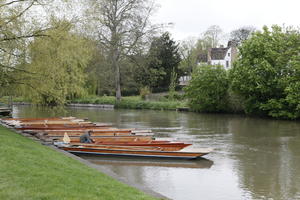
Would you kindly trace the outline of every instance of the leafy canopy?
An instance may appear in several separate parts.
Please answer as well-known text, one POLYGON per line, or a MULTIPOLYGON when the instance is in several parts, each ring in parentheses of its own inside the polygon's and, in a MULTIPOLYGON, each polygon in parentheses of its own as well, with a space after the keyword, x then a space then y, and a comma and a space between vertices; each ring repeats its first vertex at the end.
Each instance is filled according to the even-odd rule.
POLYGON ((66 100, 84 94, 84 89, 83 89, 86 78, 84 71, 90 60, 92 47, 85 39, 71 32, 72 25, 66 21, 61 21, 59 22, 55 22, 59 28, 47 32, 48 37, 35 39, 30 46, 30 52, 31 62, 28 67, 28 70, 35 75, 30 77, 30 90, 25 91, 28 96, 38 103, 52 105, 64 104, 66 100))
MULTIPOLYGON (((147 60, 147 67, 141 72, 141 76, 137 77, 137 81, 141 82, 144 86, 150 86, 153 90, 160 91, 164 90, 167 91, 169 86, 171 82, 171 75, 173 71, 177 74, 180 74, 178 67, 181 60, 179 52, 179 48, 175 41, 171 39, 170 35, 167 31, 159 37, 154 39, 151 44, 150 49, 146 58, 147 60)), ((176 82, 178 80, 176 77, 176 82)))
POLYGON ((185 89, 186 95, 188 97, 190 106, 193 110, 200 112, 222 112, 226 110, 227 104, 227 92, 229 84, 229 79, 228 81, 227 73, 223 66, 217 65, 201 65, 200 67, 196 68, 192 75, 192 78, 189 84, 185 89))
POLYGON ((232 90, 242 96, 245 100, 246 113, 272 116, 273 117, 295 119, 300 117, 300 35, 299 31, 292 28, 282 28, 278 26, 273 26, 271 29, 264 27, 262 32, 259 31, 253 34, 251 38, 245 41, 240 48, 240 56, 231 71, 232 90))

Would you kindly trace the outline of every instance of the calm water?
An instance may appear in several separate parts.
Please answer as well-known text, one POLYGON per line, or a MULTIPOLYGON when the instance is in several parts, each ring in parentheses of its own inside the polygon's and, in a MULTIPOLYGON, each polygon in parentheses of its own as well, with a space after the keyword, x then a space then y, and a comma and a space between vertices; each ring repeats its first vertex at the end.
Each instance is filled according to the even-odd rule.
POLYGON ((272 199, 290 200, 300 199, 300 122, 272 120, 268 119, 250 118, 234 115, 217 115, 175 112, 171 111, 108 110, 81 108, 54 109, 40 108, 25 106, 17 106, 14 110, 13 117, 38 117, 61 116, 75 116, 97 122, 109 122, 119 128, 134 127, 152 129, 156 137, 165 138, 193 143, 193 147, 212 147, 216 151, 206 156, 206 160, 190 161, 175 161, 136 159, 113 159, 109 158, 97 159, 87 158, 92 162, 105 166, 119 175, 125 177, 131 181, 148 187, 172 199, 189 200, 196 200, 200 199, 211 200, 272 199))

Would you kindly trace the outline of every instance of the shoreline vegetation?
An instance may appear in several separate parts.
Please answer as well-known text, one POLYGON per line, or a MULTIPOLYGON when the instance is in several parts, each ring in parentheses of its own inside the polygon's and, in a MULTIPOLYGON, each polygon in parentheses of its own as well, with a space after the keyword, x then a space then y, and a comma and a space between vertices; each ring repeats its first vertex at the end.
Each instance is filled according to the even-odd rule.
MULTIPOLYGON (((67 103, 74 104, 96 104, 101 105, 103 104, 114 105, 114 108, 121 109, 140 109, 163 110, 176 110, 182 108, 186 108, 188 107, 187 102, 186 100, 170 100, 164 97, 161 97, 155 100, 144 100, 139 96, 134 96, 122 97, 122 100, 119 102, 117 102, 114 96, 89 96, 87 97, 79 98, 71 100, 67 103)), ((16 97, 13 102, 19 104, 29 104, 32 102, 31 101, 21 97, 16 97)), ((4 97, 0 99, 1 102, 7 102, 8 97, 4 97)))
POLYGON ((152 200, 156 199, 134 188, 120 182, 98 171, 83 164, 78 161, 59 153, 52 149, 42 145, 30 139, 16 133, 0 125, 0 136, 4 142, 0 146, 0 176, 1 180, 0 185, 0 199, 89 199, 137 199, 152 200))
POLYGON ((141 109, 162 110, 177 110, 178 108, 187 107, 187 102, 183 101, 175 100, 170 100, 166 99, 162 100, 144 100, 139 96, 122 97, 122 100, 119 102, 116 101, 115 97, 111 96, 102 96, 104 97, 91 96, 91 97, 76 99, 72 100, 70 103, 94 104, 110 104, 115 106, 115 108, 120 109, 141 109))
MULTIPOLYGON (((297 119, 292 119, 276 118, 269 116, 265 116, 252 114, 248 114, 243 111, 243 106, 240 97, 237 96, 231 93, 228 94, 228 98, 225 99, 228 101, 228 105, 224 111, 218 112, 198 111, 200 110, 195 109, 183 94, 179 94, 179 98, 171 100, 167 98, 169 94, 165 93, 164 95, 160 94, 152 94, 153 96, 148 97, 147 100, 144 99, 140 96, 128 96, 122 97, 122 101, 117 102, 114 96, 96 96, 96 95, 79 98, 74 99, 69 101, 66 105, 71 104, 72 107, 77 107, 75 106, 82 107, 80 104, 89 104, 94 105, 91 107, 99 107, 96 105, 112 105, 114 109, 132 109, 141 110, 145 109, 150 110, 158 110, 181 111, 185 111, 197 113, 204 113, 227 114, 233 114, 244 115, 250 117, 268 118, 272 119, 291 120, 299 120, 297 119)), ((28 99, 21 97, 13 97, 13 105, 36 105, 28 99)), ((0 98, 0 102, 8 102, 9 97, 8 96, 0 98)))

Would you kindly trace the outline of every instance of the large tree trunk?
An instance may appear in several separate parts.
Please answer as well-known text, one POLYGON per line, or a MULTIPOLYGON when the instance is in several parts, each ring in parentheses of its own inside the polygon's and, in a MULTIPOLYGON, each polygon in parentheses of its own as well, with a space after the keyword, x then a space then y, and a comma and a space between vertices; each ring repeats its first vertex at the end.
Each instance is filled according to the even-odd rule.
POLYGON ((116 100, 119 102, 121 99, 121 94, 120 77, 120 67, 118 61, 118 56, 119 58, 118 51, 116 48, 113 52, 112 61, 112 65, 114 66, 112 66, 115 70, 115 84, 116 96, 116 100))
POLYGON ((116 95, 116 100, 119 102, 121 99, 121 94, 120 79, 120 68, 117 62, 115 68, 116 70, 115 75, 115 79, 116 95))

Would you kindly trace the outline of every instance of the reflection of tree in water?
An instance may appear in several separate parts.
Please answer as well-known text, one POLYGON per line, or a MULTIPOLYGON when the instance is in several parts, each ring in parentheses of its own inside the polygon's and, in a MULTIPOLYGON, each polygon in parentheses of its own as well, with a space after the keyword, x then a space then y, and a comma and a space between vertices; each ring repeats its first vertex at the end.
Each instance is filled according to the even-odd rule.
POLYGON ((269 120, 265 119, 237 118, 230 121, 230 130, 233 134, 233 139, 232 154, 236 157, 234 158, 237 162, 236 167, 240 181, 240 187, 249 191, 253 199, 265 199, 269 198, 274 199, 295 199, 299 198, 300 178, 299 176, 300 172, 300 152, 299 148, 300 144, 300 125, 294 122, 269 120))

